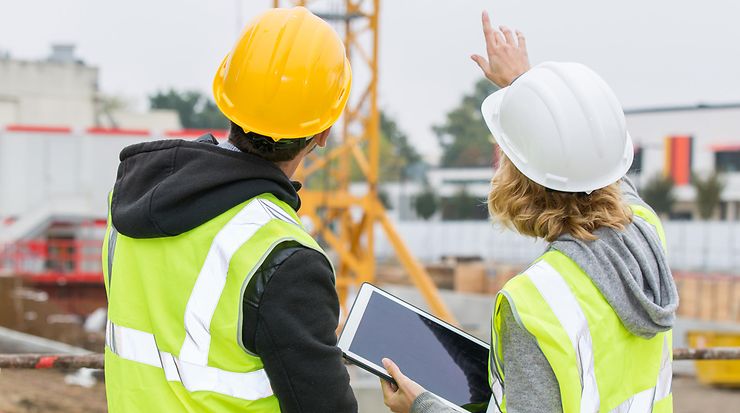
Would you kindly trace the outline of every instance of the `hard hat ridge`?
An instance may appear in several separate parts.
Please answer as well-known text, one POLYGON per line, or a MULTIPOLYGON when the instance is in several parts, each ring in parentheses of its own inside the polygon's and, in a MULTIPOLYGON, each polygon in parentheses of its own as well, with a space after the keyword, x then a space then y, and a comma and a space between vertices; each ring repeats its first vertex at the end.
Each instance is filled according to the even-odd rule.
POLYGON ((551 189, 566 192, 589 192, 607 186, 621 178, 630 167, 633 157, 632 141, 627 131, 624 114, 616 96, 603 79, 585 65, 574 63, 546 62, 535 67, 523 75, 511 85, 496 92, 485 99, 481 108, 486 124, 504 153, 523 174, 537 183, 551 189))

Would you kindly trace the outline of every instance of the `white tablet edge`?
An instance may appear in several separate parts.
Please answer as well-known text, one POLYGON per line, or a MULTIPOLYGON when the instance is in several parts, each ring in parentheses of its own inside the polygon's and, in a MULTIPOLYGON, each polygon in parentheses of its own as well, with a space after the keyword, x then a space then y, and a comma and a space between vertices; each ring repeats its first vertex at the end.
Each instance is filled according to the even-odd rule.
MULTIPOLYGON (((368 283, 363 283, 350 310, 338 343, 338 347, 351 358, 363 364, 380 372, 386 373, 385 368, 358 355, 349 349, 372 293, 376 292, 384 296, 414 312, 432 321, 481 345, 490 350, 490 346, 483 341, 459 329, 449 326, 436 317, 419 309, 388 293, 368 283)), ((435 397, 450 407, 460 412, 467 412, 466 410, 435 394, 435 397)))
POLYGON ((368 303, 370 297, 375 290, 375 287, 367 283, 363 283, 358 293, 352 306, 349 311, 347 320, 346 320, 337 345, 342 351, 347 352, 353 339, 368 303))

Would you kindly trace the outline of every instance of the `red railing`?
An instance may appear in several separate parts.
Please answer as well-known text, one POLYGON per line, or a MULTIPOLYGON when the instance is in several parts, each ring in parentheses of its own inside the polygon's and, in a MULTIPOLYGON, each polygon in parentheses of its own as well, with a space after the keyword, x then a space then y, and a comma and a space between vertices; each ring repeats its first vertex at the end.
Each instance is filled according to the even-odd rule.
POLYGON ((22 241, 0 246, 0 272, 24 277, 33 282, 44 283, 102 283, 102 271, 101 256, 102 240, 79 240, 53 239, 51 240, 34 240, 22 241))

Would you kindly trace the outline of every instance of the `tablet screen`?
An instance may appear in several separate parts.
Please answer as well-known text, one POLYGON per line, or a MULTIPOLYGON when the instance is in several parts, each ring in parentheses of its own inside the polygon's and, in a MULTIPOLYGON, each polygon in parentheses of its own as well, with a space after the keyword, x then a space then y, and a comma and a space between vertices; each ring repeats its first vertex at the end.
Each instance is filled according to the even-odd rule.
POLYGON ((412 311, 398 303, 376 292, 373 292, 350 345, 350 351, 380 366, 384 357, 392 359, 406 375, 416 381, 426 389, 459 406, 488 402, 491 394, 487 378, 488 349, 483 346, 440 325, 412 311))

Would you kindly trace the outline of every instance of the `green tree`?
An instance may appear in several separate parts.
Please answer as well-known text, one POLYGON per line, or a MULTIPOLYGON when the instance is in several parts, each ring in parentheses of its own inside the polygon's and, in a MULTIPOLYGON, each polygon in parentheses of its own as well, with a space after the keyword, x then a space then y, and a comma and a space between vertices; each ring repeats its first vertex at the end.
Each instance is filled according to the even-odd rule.
POLYGON ((466 187, 462 189, 449 198, 443 198, 441 203, 442 219, 445 220, 482 220, 487 219, 488 215, 487 209, 481 200, 476 198, 468 193, 466 187))
POLYGON ((378 197, 381 203, 386 210, 391 210, 393 209, 388 192, 381 188, 378 192, 378 197))
POLYGON ((700 217, 704 220, 711 219, 715 211, 720 204, 721 194, 724 188, 725 183, 715 171, 703 179, 697 175, 692 175, 692 184, 696 190, 696 203, 700 217))
POLYGON ((674 190, 674 181, 669 177, 663 176, 663 173, 657 173, 646 183, 640 192, 643 200, 655 210, 655 212, 662 215, 670 213, 676 200, 673 190, 674 190))
POLYGON ((418 216, 425 220, 430 219, 437 211, 439 207, 439 200, 437 196, 429 185, 426 185, 424 190, 414 199, 414 208, 418 216))
POLYGON ((118 129, 119 125, 115 117, 115 113, 120 110, 124 110, 128 108, 129 104, 125 99, 119 96, 105 95, 101 95, 95 98, 95 122, 96 126, 104 126, 118 129))
POLYGON ((478 81, 474 86, 473 92, 464 96, 459 105, 447 114, 445 122, 440 125, 432 126, 442 148, 441 166, 450 167, 491 166, 494 147, 490 140, 491 134, 487 128, 480 112, 480 106, 486 97, 498 89, 498 87, 485 78, 478 81))
POLYGON ((212 100, 208 97, 200 92, 191 90, 187 91, 177 91, 172 88, 167 91, 159 91, 154 94, 149 96, 149 101, 151 109, 169 109, 174 110, 178 113, 181 124, 184 128, 207 129, 220 129, 227 128, 229 123, 212 100))
MULTIPOLYGON (((394 118, 381 111, 380 118, 380 142, 379 149, 380 165, 379 178, 381 182, 405 181, 408 176, 408 169, 413 166, 423 162, 421 156, 413 145, 409 143, 408 135, 402 131, 394 118)), ((351 177, 352 181, 363 181, 365 178, 358 166, 353 162, 351 177)))
POLYGON ((380 112, 380 131, 383 136, 395 149, 397 155, 404 159, 407 165, 415 164, 422 161, 422 158, 414 146, 410 144, 407 134, 401 130, 394 118, 382 111, 380 112))

